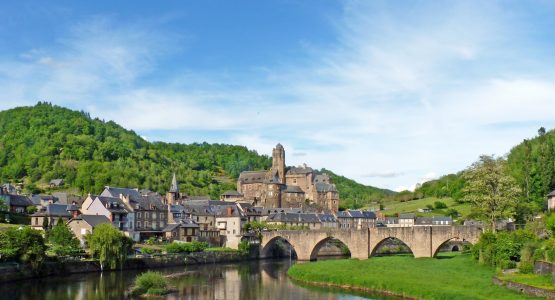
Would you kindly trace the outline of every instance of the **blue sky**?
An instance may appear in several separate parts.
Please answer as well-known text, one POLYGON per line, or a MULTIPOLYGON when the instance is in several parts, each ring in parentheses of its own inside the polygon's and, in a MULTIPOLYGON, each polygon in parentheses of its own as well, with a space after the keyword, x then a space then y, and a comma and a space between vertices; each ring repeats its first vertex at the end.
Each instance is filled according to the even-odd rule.
POLYGON ((244 145, 268 155, 278 141, 285 145, 288 165, 306 163, 317 168, 326 167, 363 183, 396 190, 413 187, 417 183, 466 168, 482 154, 503 155, 524 138, 533 137, 540 126, 555 128, 555 4, 550 1, 254 1, 97 1, 3 1, 0 6, 0 109, 32 104, 44 100, 70 108, 89 111, 92 116, 113 120, 151 140, 189 143, 202 141, 244 145))

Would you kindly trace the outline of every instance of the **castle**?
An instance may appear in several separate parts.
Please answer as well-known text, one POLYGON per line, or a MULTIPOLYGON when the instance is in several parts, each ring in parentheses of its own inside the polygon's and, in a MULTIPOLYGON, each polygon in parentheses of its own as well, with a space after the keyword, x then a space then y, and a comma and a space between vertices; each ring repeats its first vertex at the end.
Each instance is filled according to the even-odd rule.
POLYGON ((237 184, 237 191, 243 195, 244 200, 252 201, 253 205, 268 208, 301 208, 309 204, 315 204, 324 210, 337 212, 339 205, 339 195, 335 185, 331 181, 330 177, 324 173, 320 173, 305 165, 298 167, 286 167, 285 162, 285 150, 281 144, 277 144, 272 153, 272 168, 268 171, 245 171, 240 174, 237 184))

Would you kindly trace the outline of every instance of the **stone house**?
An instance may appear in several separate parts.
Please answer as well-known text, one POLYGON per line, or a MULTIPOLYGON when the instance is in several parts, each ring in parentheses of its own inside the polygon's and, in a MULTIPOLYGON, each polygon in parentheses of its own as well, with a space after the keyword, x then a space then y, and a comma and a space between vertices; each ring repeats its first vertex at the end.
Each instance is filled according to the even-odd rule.
POLYGON ((34 205, 30 198, 24 195, 8 194, 0 194, 0 199, 3 200, 4 204, 6 205, 10 212, 17 213, 26 213, 27 209, 27 207, 32 206, 34 205))
POLYGON ((64 180, 62 179, 52 179, 49 183, 50 188, 55 188, 60 187, 64 185, 64 180))
POLYGON ((82 214, 89 215, 102 215, 109 219, 113 226, 120 230, 125 232, 129 232, 128 220, 128 216, 130 213, 130 211, 126 204, 119 198, 102 196, 96 196, 93 200, 89 202, 89 197, 85 200, 81 209, 82 214))
POLYGON ((191 220, 182 219, 177 223, 171 223, 167 224, 163 230, 165 239, 169 241, 179 241, 188 242, 197 241, 199 236, 199 226, 191 220))
POLYGON ((399 227, 410 227, 414 226, 414 224, 416 216, 414 213, 406 213, 402 214, 399 214, 398 221, 399 219, 399 227))
POLYGON ((38 230, 44 230, 45 218, 49 227, 55 226, 60 219, 64 222, 69 221, 72 217, 76 217, 79 213, 79 211, 76 207, 72 205, 56 204, 50 204, 35 213, 31 217, 31 227, 38 230))
POLYGON ((451 217, 439 216, 433 216, 431 217, 419 217, 415 218, 414 226, 450 226, 454 223, 451 217))
POLYGON ((97 225, 107 223, 111 223, 107 217, 103 215, 80 215, 76 217, 69 220, 67 224, 74 234, 79 239, 81 246, 85 246, 85 235, 91 234, 93 230, 97 225))
POLYGON ((322 224, 319 217, 316 213, 292 213, 281 212, 272 214, 268 217, 266 221, 268 224, 281 225, 302 227, 306 227, 310 230, 316 230, 322 228, 322 224))
POLYGON ((333 214, 329 213, 321 213, 317 215, 321 223, 321 228, 338 228, 339 224, 336 218, 333 214))
POLYGON ((217 227, 220 231, 220 236, 225 237, 223 240, 223 246, 228 247, 234 249, 238 249, 239 244, 243 235, 243 225, 246 223, 247 219, 237 205, 230 205, 228 206, 218 206, 217 208, 215 221, 217 227))

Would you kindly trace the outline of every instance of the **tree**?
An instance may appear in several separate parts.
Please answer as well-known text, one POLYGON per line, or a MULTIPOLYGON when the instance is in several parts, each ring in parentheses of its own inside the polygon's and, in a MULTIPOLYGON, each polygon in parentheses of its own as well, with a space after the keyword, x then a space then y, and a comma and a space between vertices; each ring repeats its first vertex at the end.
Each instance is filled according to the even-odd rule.
POLYGON ((131 250, 133 242, 130 238, 127 237, 110 224, 100 224, 94 228, 93 233, 86 236, 86 240, 89 247, 90 252, 93 257, 98 258, 101 266, 102 271, 106 265, 114 270, 118 265, 122 266, 128 254, 131 250))
POLYGON ((49 217, 45 216, 43 218, 43 222, 42 226, 45 231, 46 231, 50 228, 49 221, 49 217))
POLYGON ((17 228, 10 228, 4 232, 0 232, 0 258, 3 260, 16 260, 25 263, 29 263, 33 270, 37 270, 44 260, 46 248, 42 234, 38 231, 27 226, 17 228))
POLYGON ((51 230, 47 232, 47 239, 49 244, 52 251, 58 255, 64 256, 76 254, 80 251, 80 245, 79 241, 74 234, 70 229, 66 223, 62 221, 58 221, 58 222, 51 230))
POLYGON ((495 221, 504 218, 512 217, 519 196, 521 191, 516 182, 505 170, 506 161, 502 158, 495 158, 492 156, 482 155, 480 159, 467 169, 463 176, 466 178, 466 186, 464 189, 464 199, 471 203, 474 212, 476 216, 490 224, 492 232, 495 232, 495 221))
POLYGON ((447 206, 444 202, 440 201, 435 201, 434 203, 435 209, 442 209, 447 208, 447 206))

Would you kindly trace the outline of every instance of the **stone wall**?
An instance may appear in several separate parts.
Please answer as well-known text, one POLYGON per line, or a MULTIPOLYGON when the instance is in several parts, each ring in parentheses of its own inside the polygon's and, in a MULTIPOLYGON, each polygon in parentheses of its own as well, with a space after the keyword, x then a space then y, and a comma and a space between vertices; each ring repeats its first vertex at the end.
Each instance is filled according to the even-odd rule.
POLYGON ((540 297, 551 299, 555 299, 555 291, 542 289, 540 288, 530 286, 523 284, 510 281, 505 281, 500 279, 496 277, 493 277, 493 283, 499 286, 502 286, 515 291, 531 296, 540 297))
POLYGON ((554 273, 555 269, 555 268, 554 264, 548 262, 542 261, 536 261, 534 265, 534 273, 540 275, 550 275, 554 273))
MULTIPOLYGON (((195 264, 206 264, 234 262, 256 258, 257 252, 249 256, 243 256, 236 253, 216 252, 201 252, 197 253, 168 255, 155 256, 140 258, 131 258, 126 261, 122 269, 124 270, 133 269, 148 269, 190 265, 195 264)), ((29 279, 33 278, 51 276, 93 272, 100 272, 100 265, 98 261, 68 261, 66 262, 45 262, 37 272, 32 271, 28 265, 16 263, 6 263, 0 264, 0 282, 4 282, 29 279)))

